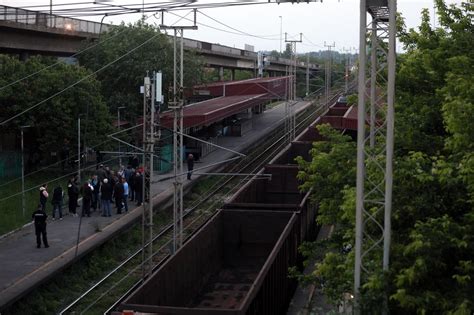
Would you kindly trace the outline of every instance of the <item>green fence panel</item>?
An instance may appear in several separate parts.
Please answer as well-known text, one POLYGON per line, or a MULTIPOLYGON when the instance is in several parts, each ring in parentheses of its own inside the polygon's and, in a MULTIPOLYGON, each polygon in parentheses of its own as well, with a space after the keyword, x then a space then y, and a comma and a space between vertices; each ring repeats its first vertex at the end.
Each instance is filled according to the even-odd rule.
POLYGON ((170 171, 172 168, 173 155, 172 152, 172 145, 168 144, 161 147, 160 154, 161 160, 160 158, 159 162, 157 158, 155 158, 156 163, 154 164, 158 166, 158 169, 154 169, 162 173, 166 173, 170 171))
POLYGON ((0 179, 2 179, 21 176, 21 153, 12 151, 5 151, 0 153, 0 179))

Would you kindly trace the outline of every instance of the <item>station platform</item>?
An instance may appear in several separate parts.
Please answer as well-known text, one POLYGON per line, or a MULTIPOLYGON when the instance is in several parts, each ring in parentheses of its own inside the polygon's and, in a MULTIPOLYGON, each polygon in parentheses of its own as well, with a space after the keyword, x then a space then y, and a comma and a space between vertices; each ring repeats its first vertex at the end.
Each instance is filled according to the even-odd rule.
MULTIPOLYGON (((76 255, 76 244, 80 218, 67 215, 62 221, 53 221, 49 219, 47 228, 49 248, 36 248, 34 228, 31 224, 0 240, 0 259, 1 263, 0 274, 0 310, 4 307, 19 299, 41 284, 44 283, 91 251, 120 233, 123 228, 136 222, 142 214, 143 207, 134 207, 134 203, 129 202, 129 212, 121 215, 114 214, 110 217, 101 217, 98 211, 92 213, 90 217, 82 217, 79 242, 76 255)), ((242 152, 258 140, 264 138, 273 132, 283 121, 285 114, 284 101, 278 105, 260 114, 253 117, 253 129, 242 137, 224 137, 218 138, 218 145, 238 152, 242 152)), ((154 176, 157 181, 152 188, 154 206, 162 204, 171 199, 173 194, 173 180, 168 173, 154 176)), ((195 170, 233 157, 236 154, 222 149, 217 150, 200 159, 200 163, 195 163, 195 170)), ((310 102, 299 102, 295 105, 295 112, 299 112, 308 106, 310 102)), ((200 176, 195 174, 192 181, 184 181, 184 188, 193 184, 200 176)), ((210 172, 219 169, 222 165, 207 168, 204 172, 210 172)), ((52 207, 48 204, 50 213, 52 207)), ((182 168, 186 171, 186 165, 182 168)))

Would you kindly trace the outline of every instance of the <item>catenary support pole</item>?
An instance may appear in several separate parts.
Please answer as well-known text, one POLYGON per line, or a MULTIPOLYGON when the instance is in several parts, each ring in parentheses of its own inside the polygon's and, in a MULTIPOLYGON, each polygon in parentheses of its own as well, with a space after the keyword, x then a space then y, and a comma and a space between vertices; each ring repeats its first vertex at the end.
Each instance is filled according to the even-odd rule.
POLYGON ((395 114, 394 110, 395 96, 395 84, 396 62, 396 18, 397 4, 396 0, 389 1, 390 18, 389 33, 388 77, 387 98, 387 127, 386 150, 386 184, 385 188, 386 192, 385 198, 384 241, 383 270, 388 272, 389 266, 389 259, 391 240, 391 220, 393 180, 393 162, 394 140, 394 132, 395 114))
POLYGON ((309 94, 309 53, 307 53, 306 64, 307 62, 306 73, 306 96, 310 95, 309 94))
POLYGON ((371 58, 370 67, 371 72, 370 73, 370 134, 370 148, 373 149, 375 145, 375 121, 376 117, 375 113, 376 99, 377 72, 377 51, 378 47, 377 32, 377 24, 375 18, 372 21, 371 45, 370 58, 371 58))
POLYGON ((24 176, 25 178, 24 169, 25 169, 24 162, 24 129, 29 127, 31 126, 22 126, 20 127, 21 131, 21 157, 22 183, 22 210, 23 218, 25 218, 26 209, 25 194, 25 183, 24 176))
POLYGON ((190 26, 173 26, 159 25, 163 29, 174 29, 173 46, 174 50, 173 57, 174 64, 173 69, 173 99, 170 108, 174 110, 173 131, 173 171, 175 179, 174 184, 173 209, 173 246, 172 250, 174 254, 182 244, 183 236, 183 217, 184 213, 183 208, 183 177, 182 175, 184 151, 183 134, 184 130, 183 125, 183 110, 184 102, 183 98, 184 84, 184 57, 183 44, 184 40, 183 35, 185 29, 192 30, 197 30, 196 19, 196 10, 194 10, 194 25, 190 26), (177 42, 179 36, 180 41, 180 45, 178 50, 177 42))
MULTIPOLYGON (((391 220, 393 173, 395 71, 396 0, 376 1, 361 0, 360 18, 359 81, 358 123, 356 199, 356 235, 354 281, 355 309, 356 314, 360 314, 363 310, 360 289, 369 278, 381 272, 389 272, 389 260, 391 236, 391 220), (366 43, 369 38, 371 43, 370 64, 370 73, 367 64, 367 52, 366 43), (365 99, 370 96, 370 108, 366 109, 365 99), (365 133, 365 127, 368 117, 370 126, 369 132, 365 133), (367 13, 372 17, 371 23, 367 23, 367 13), (370 74, 370 80, 366 80, 366 73, 370 74)), ((384 295, 383 300, 379 301, 380 308, 379 313, 388 315, 388 297, 384 295)))
POLYGON ((366 0, 360 0, 359 45, 359 62, 358 85, 358 118, 357 141, 357 159, 356 182, 356 220, 355 251, 354 289, 355 305, 355 314, 360 315, 360 307, 359 303, 360 299, 361 272, 363 225, 364 187, 365 167, 364 142, 365 134, 365 84, 366 78, 365 74, 366 64, 366 33, 365 31, 367 18, 366 13, 366 0))
POLYGON ((332 81, 331 83, 332 77, 331 79, 332 61, 332 57, 331 48, 335 48, 335 42, 331 45, 327 45, 325 41, 323 46, 327 47, 327 51, 326 70, 326 106, 330 106, 328 104, 331 91, 331 87, 332 81))
POLYGON ((296 119, 294 113, 294 105, 296 98, 296 85, 297 63, 296 44, 302 42, 302 38, 303 34, 300 32, 300 40, 289 40, 287 37, 287 33, 285 33, 285 43, 289 43, 291 48, 291 61, 289 69, 288 90, 288 94, 287 101, 285 105, 286 118, 288 128, 285 132, 287 136, 287 142, 290 143, 295 137, 295 133, 296 119))
MULTIPOLYGON (((121 107, 117 107, 117 127, 120 132, 121 125, 120 127, 121 122, 120 113, 120 109, 122 109, 126 107, 124 106, 119 106, 121 107)), ((119 168, 120 170, 122 166, 121 151, 121 145, 119 141, 119 148, 118 146, 119 156, 119 168)))
POLYGON ((81 183, 81 150, 80 146, 81 140, 81 120, 79 116, 78 118, 78 140, 77 144, 78 162, 78 179, 80 185, 81 183))

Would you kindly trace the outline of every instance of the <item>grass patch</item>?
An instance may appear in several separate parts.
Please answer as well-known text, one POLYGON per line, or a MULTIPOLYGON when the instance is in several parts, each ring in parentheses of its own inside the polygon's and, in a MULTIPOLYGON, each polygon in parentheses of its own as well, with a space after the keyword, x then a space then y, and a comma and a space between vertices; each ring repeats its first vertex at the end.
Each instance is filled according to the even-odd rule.
MULTIPOLYGON (((86 290, 141 247, 142 240, 141 221, 92 252, 57 276, 51 281, 41 286, 25 297, 15 303, 3 312, 2 315, 29 314, 55 314, 73 301, 86 290)), ((101 314, 109 307, 136 282, 140 279, 140 274, 132 274, 124 280, 121 279, 131 268, 112 276, 105 286, 102 286, 81 302, 72 312, 79 314, 111 286, 118 282, 122 281, 119 285, 108 293, 89 309, 84 314, 101 314)), ((189 205, 193 204, 203 196, 219 179, 218 177, 208 177, 200 180, 193 188, 190 194, 186 196, 184 202, 189 205)), ((170 209, 155 211, 160 207, 155 207, 154 221, 155 225, 155 233, 161 230, 165 225, 170 223, 172 215, 170 209)), ((167 240, 163 240, 154 244, 154 251, 164 244, 167 240)), ((137 261, 141 261, 141 255, 138 256, 137 261)))
MULTIPOLYGON (((0 236, 18 228, 31 221, 31 216, 39 203, 39 186, 48 182, 48 191, 50 194, 46 207, 47 214, 52 215, 52 206, 50 202, 52 197, 52 191, 58 184, 62 186, 63 190, 66 189, 68 178, 51 180, 64 175, 59 172, 41 172, 25 177, 25 212, 23 215, 22 202, 22 189, 21 178, 11 179, 7 179, 0 185, 0 194, 1 212, 2 220, 0 220, 0 236)), ((67 190, 65 190, 65 195, 67 200, 67 190)))

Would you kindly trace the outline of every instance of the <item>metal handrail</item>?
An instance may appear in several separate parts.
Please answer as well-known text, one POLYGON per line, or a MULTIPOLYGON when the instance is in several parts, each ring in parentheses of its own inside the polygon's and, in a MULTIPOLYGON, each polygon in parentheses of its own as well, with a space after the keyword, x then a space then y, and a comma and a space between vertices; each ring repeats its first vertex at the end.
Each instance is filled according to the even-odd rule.
POLYGON ((2 5, 0 5, 0 21, 14 22, 17 23, 55 29, 70 32, 82 32, 96 34, 107 31, 109 25, 97 22, 59 16, 57 15, 45 13, 2 5))

